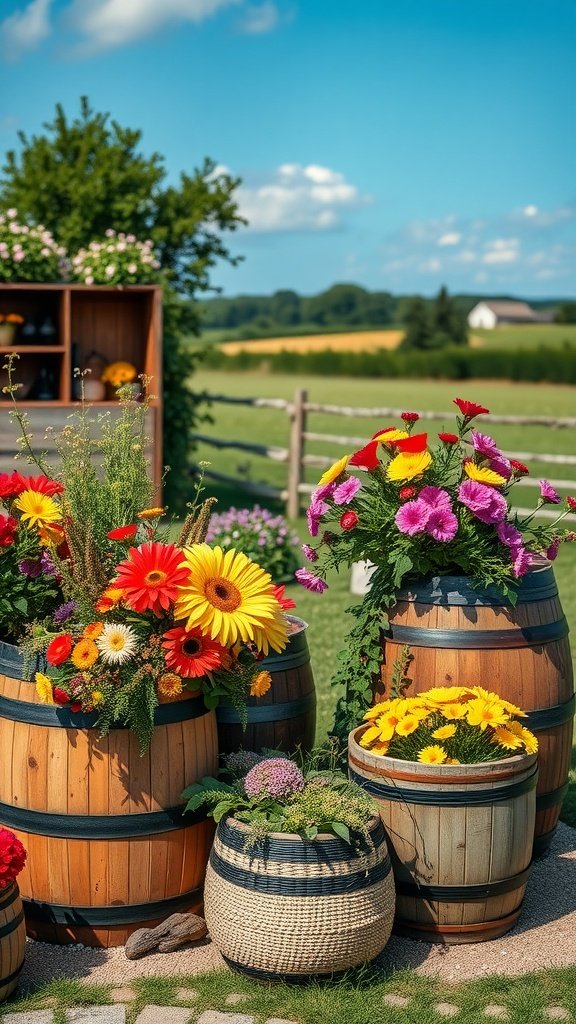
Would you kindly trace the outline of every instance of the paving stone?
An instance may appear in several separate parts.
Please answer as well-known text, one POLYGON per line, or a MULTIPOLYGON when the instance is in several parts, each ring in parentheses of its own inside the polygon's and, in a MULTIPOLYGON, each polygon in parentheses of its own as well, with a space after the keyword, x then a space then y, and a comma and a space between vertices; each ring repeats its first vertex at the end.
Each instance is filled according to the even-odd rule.
POLYGON ((125 1024, 126 1018, 126 1007, 118 1005, 103 1005, 101 1006, 82 1007, 66 1010, 66 1017, 69 1024, 125 1024))
POLYGON ((446 1002, 442 1002, 434 1005, 434 1010, 440 1015, 446 1017, 451 1017, 455 1016, 460 1012, 460 1008, 454 1004, 446 1002))
POLYGON ((571 1016, 568 1010, 561 1006, 550 1006, 544 1009, 544 1014, 548 1019, 555 1020, 570 1020, 571 1016))
POLYGON ((4 1024, 53 1024, 54 1015, 52 1010, 39 1010, 37 1011, 30 1011, 13 1013, 7 1014, 1 1018, 4 1024))
POLYGON ((232 993, 227 996, 225 1000, 225 1004, 231 1006, 235 1006, 240 1004, 250 998, 246 993, 232 993))
POLYGON ((509 1019, 509 1011, 505 1006, 498 1004, 490 1004, 485 1007, 484 1013, 486 1017, 501 1019, 509 1019))
POLYGON ((114 1003, 126 1003, 131 1001, 136 997, 133 989, 129 987, 122 987, 120 988, 116 988, 111 991, 110 996, 114 1003))
POLYGON ((401 1008, 408 1006, 411 1000, 407 997, 398 994, 388 993, 383 998, 384 1005, 385 1004, 392 1007, 401 1008))
POLYGON ((197 990, 182 987, 176 990, 176 998, 181 1001, 191 1001, 195 1000, 200 996, 197 990))
POLYGON ((165 1007, 154 1005, 148 1005, 141 1011, 136 1020, 135 1024, 156 1024, 160 1021, 164 1024, 188 1024, 191 1017, 191 1012, 190 1008, 176 1007, 165 1007))
POLYGON ((197 1020, 197 1024, 255 1024, 255 1017, 250 1015, 223 1012, 219 1011, 209 1010, 203 1013, 197 1020))

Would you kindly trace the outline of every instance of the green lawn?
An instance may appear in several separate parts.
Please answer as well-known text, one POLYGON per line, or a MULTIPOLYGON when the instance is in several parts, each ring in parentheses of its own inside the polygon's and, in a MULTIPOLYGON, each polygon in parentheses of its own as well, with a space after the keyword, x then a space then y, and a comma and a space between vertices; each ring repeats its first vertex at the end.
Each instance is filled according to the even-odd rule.
POLYGON ((482 339, 484 347, 495 349, 511 349, 547 347, 562 347, 567 344, 576 345, 576 324, 520 324, 518 325, 506 325, 493 330, 477 329, 471 330, 472 334, 482 339))

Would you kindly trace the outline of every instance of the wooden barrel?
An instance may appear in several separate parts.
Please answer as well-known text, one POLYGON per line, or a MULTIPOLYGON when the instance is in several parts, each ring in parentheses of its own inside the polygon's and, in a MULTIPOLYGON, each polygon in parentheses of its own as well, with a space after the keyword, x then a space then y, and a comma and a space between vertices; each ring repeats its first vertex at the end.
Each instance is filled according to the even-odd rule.
POLYGON ((531 862, 537 776, 537 755, 523 755, 481 764, 456 766, 423 764, 375 755, 357 743, 364 726, 349 735, 349 776, 371 794, 377 802, 388 840, 396 884, 395 931, 423 941, 456 944, 485 941, 501 936, 513 927, 519 916, 531 862))
POLYGON ((370 824, 373 845, 361 852, 334 835, 320 834, 311 842, 293 834, 270 833, 263 845, 248 847, 250 836, 247 826, 229 817, 219 823, 207 873, 205 891, 205 916, 212 940, 232 968, 261 980, 309 981, 311 976, 333 975, 374 959, 382 950, 390 936, 394 914, 394 886, 384 830, 376 816, 370 824))
POLYGON ((273 652, 259 663, 261 668, 270 672, 272 679, 271 689, 262 697, 248 699, 248 723, 245 731, 237 711, 231 704, 221 703, 216 710, 220 753, 229 753, 240 749, 259 751, 264 748, 292 752, 298 747, 305 751, 311 750, 314 745, 316 727, 316 695, 306 634, 307 623, 294 616, 288 616, 293 629, 284 652, 279 653, 273 652))
POLYGON ((175 912, 200 908, 203 879, 215 828, 202 814, 183 816, 181 794, 184 787, 217 769, 217 732, 214 712, 207 712, 200 694, 157 707, 155 714, 155 727, 150 750, 141 758, 137 738, 129 729, 117 727, 100 739, 95 716, 40 703, 33 683, 15 676, 20 665, 16 649, 1 645, 0 660, 0 824, 14 830, 29 852, 26 867, 19 878, 29 936, 43 941, 105 947, 123 944, 134 929, 155 924, 175 912))
POLYGON ((24 962, 26 935, 22 902, 17 884, 13 883, 5 889, 0 889, 0 1003, 7 999, 16 988, 24 962))
POLYGON ((562 610, 552 569, 548 567, 523 577, 515 607, 493 588, 474 591, 465 577, 444 576, 418 582, 399 591, 397 603, 390 613, 383 654, 382 686, 375 699, 389 695, 395 665, 403 645, 408 645, 413 658, 407 673, 412 682, 406 693, 413 694, 434 686, 453 685, 480 685, 528 711, 527 727, 536 733, 539 741, 539 776, 534 854, 539 855, 548 848, 557 825, 562 803, 567 790, 571 757, 575 703, 573 674, 567 622, 562 610))

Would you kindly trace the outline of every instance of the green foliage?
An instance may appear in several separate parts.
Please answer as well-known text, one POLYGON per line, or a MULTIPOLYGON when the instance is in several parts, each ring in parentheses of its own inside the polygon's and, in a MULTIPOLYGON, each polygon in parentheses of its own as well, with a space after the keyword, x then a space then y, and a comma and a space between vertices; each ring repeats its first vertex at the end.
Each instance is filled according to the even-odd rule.
POLYGON ((53 282, 61 279, 64 271, 65 249, 58 245, 49 231, 41 223, 37 226, 20 223, 17 209, 11 208, 0 214, 0 280, 4 282, 53 282))
POLYGON ((428 303, 419 296, 414 297, 405 308, 404 317, 406 332, 401 344, 402 350, 431 350, 444 348, 451 345, 466 345, 468 340, 466 320, 449 295, 446 287, 442 286, 433 304, 428 303))
POLYGON ((325 291, 310 297, 301 296, 290 290, 279 290, 271 296, 240 296, 232 298, 215 298, 205 302, 203 314, 203 326, 236 329, 235 336, 253 337, 280 333, 287 328, 306 327, 310 332, 320 328, 328 329, 336 325, 341 329, 347 326, 385 326, 393 323, 397 302, 389 292, 372 292, 353 284, 335 284, 325 291))
POLYGON ((554 318, 555 322, 561 324, 576 324, 576 302, 572 301, 561 303, 556 310, 554 318))
MULTIPOLYGON (((14 541, 11 545, 0 547, 0 637, 3 641, 16 644, 22 639, 30 622, 36 620, 43 620, 53 612, 58 602, 62 600, 62 592, 55 576, 40 570, 42 565, 40 559, 42 548, 36 532, 21 524, 14 535, 14 541), (39 574, 35 575, 21 570, 20 566, 28 566, 34 574, 37 566, 39 574)), ((0 526, 5 514, 0 510, 0 526)))
POLYGON ((338 654, 338 667, 331 681, 333 687, 344 688, 344 695, 338 700, 332 734, 339 741, 343 762, 347 763, 347 746, 348 734, 362 719, 364 713, 371 704, 379 677, 384 623, 383 618, 382 607, 369 600, 364 600, 361 604, 348 609, 349 613, 355 617, 356 623, 345 639, 345 646, 338 654))

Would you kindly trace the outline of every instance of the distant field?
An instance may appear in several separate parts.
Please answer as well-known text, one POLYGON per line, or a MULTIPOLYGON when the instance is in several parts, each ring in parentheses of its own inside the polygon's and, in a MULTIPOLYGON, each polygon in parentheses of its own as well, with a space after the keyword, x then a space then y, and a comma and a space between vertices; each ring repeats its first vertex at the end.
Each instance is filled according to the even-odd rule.
POLYGON ((559 324, 551 324, 523 325, 506 325, 492 330, 474 329, 474 338, 481 347, 496 349, 537 348, 541 346, 552 347, 561 347, 565 344, 576 345, 576 324, 563 325, 559 324))
POLYGON ((315 334, 293 337, 279 337, 264 339, 255 339, 222 343, 220 347, 226 354, 234 355, 241 351, 269 354, 284 350, 302 352, 331 350, 336 351, 376 351, 380 349, 395 349, 403 337, 403 330, 377 330, 330 334, 315 334))

